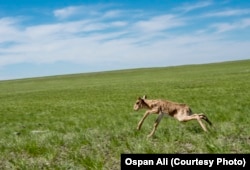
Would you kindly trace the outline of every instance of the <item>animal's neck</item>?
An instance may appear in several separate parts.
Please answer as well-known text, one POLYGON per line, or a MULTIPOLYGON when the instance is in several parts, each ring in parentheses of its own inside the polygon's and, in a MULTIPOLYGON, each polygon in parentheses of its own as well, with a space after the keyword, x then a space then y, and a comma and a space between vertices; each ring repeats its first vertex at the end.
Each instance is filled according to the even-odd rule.
POLYGON ((144 108, 149 109, 151 108, 150 103, 153 101, 145 99, 142 101, 144 101, 143 104, 144 108))

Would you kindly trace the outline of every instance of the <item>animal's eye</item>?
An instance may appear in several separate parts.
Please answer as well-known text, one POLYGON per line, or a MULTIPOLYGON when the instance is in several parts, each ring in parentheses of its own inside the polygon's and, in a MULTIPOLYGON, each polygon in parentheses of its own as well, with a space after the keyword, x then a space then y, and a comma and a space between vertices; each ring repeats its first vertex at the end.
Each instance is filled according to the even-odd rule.
POLYGON ((138 104, 139 104, 139 100, 138 102, 135 103, 138 104))

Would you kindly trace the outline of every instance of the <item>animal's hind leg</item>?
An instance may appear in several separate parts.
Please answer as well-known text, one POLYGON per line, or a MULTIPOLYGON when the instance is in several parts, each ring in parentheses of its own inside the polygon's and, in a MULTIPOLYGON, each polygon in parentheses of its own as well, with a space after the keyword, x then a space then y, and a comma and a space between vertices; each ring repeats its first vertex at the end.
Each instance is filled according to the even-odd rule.
POLYGON ((164 115, 164 113, 162 112, 160 112, 159 115, 156 120, 154 124, 153 130, 151 132, 148 136, 149 137, 153 136, 160 122, 164 115))
POLYGON ((191 114, 193 115, 184 116, 186 117, 176 118, 180 121, 185 122, 192 120, 197 120, 200 125, 204 131, 207 131, 206 126, 202 123, 201 118, 200 116, 202 115, 196 114, 191 114))

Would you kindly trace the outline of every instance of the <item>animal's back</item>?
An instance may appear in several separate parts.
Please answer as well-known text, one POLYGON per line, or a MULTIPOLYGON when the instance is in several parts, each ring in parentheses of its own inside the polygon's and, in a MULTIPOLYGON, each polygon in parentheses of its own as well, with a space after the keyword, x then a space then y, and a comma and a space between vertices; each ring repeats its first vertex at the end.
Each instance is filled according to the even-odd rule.
POLYGON ((190 114, 192 113, 192 112, 189 106, 185 104, 181 103, 178 103, 167 100, 160 100, 161 104, 160 103, 162 111, 170 115, 171 116, 175 116, 173 115, 177 114, 177 111, 181 111, 186 112, 190 114))

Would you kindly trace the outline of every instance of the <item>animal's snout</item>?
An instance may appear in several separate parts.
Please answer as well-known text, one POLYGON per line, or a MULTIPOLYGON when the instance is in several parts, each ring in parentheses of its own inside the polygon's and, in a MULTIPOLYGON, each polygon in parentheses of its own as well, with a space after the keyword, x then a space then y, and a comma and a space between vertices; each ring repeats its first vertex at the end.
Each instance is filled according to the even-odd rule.
POLYGON ((133 111, 138 111, 139 110, 139 106, 138 105, 134 105, 133 109, 135 110, 133 111))

